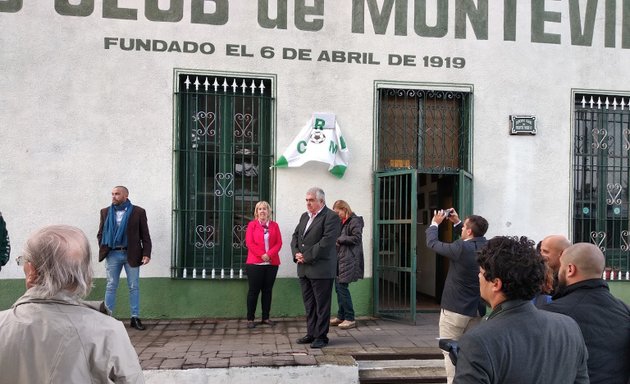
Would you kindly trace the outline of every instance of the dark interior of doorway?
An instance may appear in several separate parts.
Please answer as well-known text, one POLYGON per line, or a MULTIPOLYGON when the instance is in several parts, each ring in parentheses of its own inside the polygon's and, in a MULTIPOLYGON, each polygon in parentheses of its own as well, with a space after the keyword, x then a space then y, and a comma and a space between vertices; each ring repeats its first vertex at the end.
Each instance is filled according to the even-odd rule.
MULTIPOLYGON (((418 175, 418 230, 417 242, 418 268, 422 268, 423 264, 434 265, 434 292, 422 292, 422 289, 418 288, 416 295, 416 312, 432 312, 439 311, 441 298, 449 265, 448 259, 426 248, 426 239, 424 235, 425 230, 430 225, 434 210, 454 207, 456 190, 456 175, 444 174, 419 174, 418 175)), ((443 224, 439 228, 439 241, 450 242, 454 240, 452 225, 443 224)), ((417 281, 417 288, 422 286, 421 282, 417 281)))

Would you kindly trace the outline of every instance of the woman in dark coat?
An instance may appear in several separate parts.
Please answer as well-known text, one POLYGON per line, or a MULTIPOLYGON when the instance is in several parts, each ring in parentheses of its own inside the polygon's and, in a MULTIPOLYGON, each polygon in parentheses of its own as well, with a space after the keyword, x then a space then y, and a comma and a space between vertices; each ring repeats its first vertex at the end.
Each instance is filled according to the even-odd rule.
POLYGON ((351 297, 348 284, 364 277, 364 262, 362 242, 362 232, 364 225, 363 218, 353 213, 348 203, 342 200, 338 200, 333 205, 333 209, 339 216, 342 222, 342 229, 341 234, 337 240, 337 247, 338 261, 337 276, 335 282, 335 288, 337 295, 339 309, 336 317, 330 320, 330 324, 338 327, 342 329, 350 329, 356 327, 355 316, 351 297))

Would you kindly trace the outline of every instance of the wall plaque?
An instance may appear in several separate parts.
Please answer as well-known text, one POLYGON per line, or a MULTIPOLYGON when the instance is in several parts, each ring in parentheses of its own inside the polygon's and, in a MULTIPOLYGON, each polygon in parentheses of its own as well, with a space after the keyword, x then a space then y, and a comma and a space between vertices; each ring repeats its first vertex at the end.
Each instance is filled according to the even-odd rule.
POLYGON ((527 134, 534 135, 537 133, 536 122, 536 117, 529 115, 510 115, 510 134, 512 135, 527 134))

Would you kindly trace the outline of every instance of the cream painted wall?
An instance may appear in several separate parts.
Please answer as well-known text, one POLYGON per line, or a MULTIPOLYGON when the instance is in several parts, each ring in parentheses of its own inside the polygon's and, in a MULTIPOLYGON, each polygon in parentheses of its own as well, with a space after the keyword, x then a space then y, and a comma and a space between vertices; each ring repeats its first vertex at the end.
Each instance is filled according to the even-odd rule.
MULTIPOLYGON (((190 23, 190 3, 186 1, 183 21, 172 23, 148 21, 143 14, 143 1, 119 0, 118 6, 138 9, 138 21, 102 18, 102 1, 97 2, 91 17, 61 16, 54 11, 53 2, 25 2, 17 13, 0 12, 0 73, 0 154, 1 211, 7 221, 15 256, 19 254, 30 231, 52 222, 72 224, 83 228, 95 247, 99 209, 109 204, 111 187, 120 183, 129 187, 131 201, 147 209, 154 245, 153 262, 143 269, 142 276, 169 276, 171 235, 173 100, 173 72, 176 67, 197 70, 277 74, 276 115, 276 155, 281 154, 313 112, 335 112, 351 152, 351 165, 341 181, 328 174, 326 164, 310 163, 300 168, 275 170, 275 211, 285 243, 280 276, 295 276, 289 245, 292 232, 304 207, 304 191, 315 184, 326 190, 329 206, 338 198, 346 199, 365 220, 366 275, 371 275, 374 121, 374 81, 432 84, 471 84, 474 88, 474 165, 475 211, 490 220, 489 235, 527 235, 538 241, 548 233, 569 233, 571 154, 571 90, 575 88, 630 92, 630 50, 621 48, 621 1, 617 2, 617 48, 603 48, 603 18, 598 16, 592 46, 571 46, 567 2, 546 1, 546 10, 562 13, 562 23, 546 22, 545 32, 560 34, 562 44, 531 43, 530 5, 519 1, 516 41, 503 41, 502 2, 490 1, 489 40, 477 40, 469 24, 466 39, 454 39, 454 0, 449 1, 449 31, 444 38, 419 37, 413 33, 413 17, 409 17, 406 36, 395 36, 392 24, 385 35, 376 35, 366 15, 365 34, 351 33, 351 1, 325 3, 324 26, 319 32, 299 31, 293 24, 294 1, 289 1, 289 21, 287 30, 265 29, 257 24, 256 2, 229 1, 229 21, 221 26, 190 23), (218 49, 213 55, 126 51, 116 48, 104 49, 104 37, 210 42, 218 49), (271 45, 279 54, 283 47, 311 49, 315 58, 320 50, 371 52, 381 64, 373 65, 259 58, 259 49, 271 45), (387 66, 387 54, 466 58, 464 69, 387 66), (510 114, 529 114, 537 116, 539 133, 531 137, 508 135, 508 119, 510 114), (225 44, 245 44, 255 57, 226 56, 225 44)), ((22 277, 13 260, 1 271, 0 278, 22 277)), ((104 276, 104 266, 95 264, 97 276, 104 276)), ((604 2, 596 10, 602 16, 604 2)))

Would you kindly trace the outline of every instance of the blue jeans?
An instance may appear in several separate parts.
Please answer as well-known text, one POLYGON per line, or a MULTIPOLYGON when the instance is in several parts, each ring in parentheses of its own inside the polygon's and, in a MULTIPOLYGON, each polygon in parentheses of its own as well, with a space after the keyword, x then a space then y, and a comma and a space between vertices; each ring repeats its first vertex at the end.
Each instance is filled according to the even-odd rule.
POLYGON ((121 271, 124 267, 127 278, 127 282, 129 290, 129 297, 131 313, 131 317, 139 317, 139 267, 131 267, 127 261, 127 252, 122 250, 111 250, 105 260, 107 277, 107 281, 105 297, 105 304, 110 311, 114 312, 116 300, 116 292, 119 284, 119 280, 121 271))
POLYGON ((335 289, 337 294, 338 306, 339 306, 337 318, 343 320, 354 321, 355 317, 352 300, 349 289, 349 283, 339 283, 335 280, 335 289))

